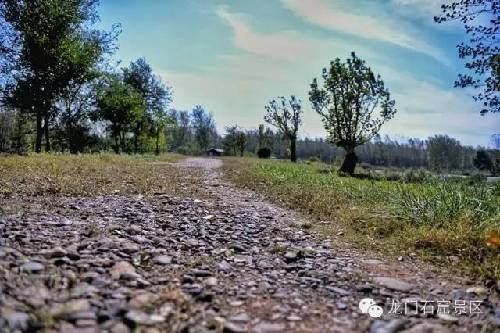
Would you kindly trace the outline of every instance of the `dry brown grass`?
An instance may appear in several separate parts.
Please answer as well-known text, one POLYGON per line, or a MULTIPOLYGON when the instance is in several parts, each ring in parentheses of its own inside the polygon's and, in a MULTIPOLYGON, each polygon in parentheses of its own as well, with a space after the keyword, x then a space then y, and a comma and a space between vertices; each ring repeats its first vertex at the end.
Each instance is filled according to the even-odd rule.
POLYGON ((43 155, 19 156, 0 156, 0 198, 23 195, 32 196, 66 195, 71 196, 92 196, 108 194, 132 194, 175 193, 181 190, 180 181, 176 181, 181 175, 181 170, 168 164, 182 158, 178 155, 164 155, 157 157, 148 156, 144 157, 136 156, 102 154, 73 156, 67 155, 43 155))

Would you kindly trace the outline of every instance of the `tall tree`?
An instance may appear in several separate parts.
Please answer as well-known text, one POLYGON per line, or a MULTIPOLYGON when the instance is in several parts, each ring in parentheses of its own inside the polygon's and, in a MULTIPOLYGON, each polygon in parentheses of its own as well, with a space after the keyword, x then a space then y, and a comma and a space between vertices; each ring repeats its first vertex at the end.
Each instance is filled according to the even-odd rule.
POLYGON ((187 147, 191 145, 192 141, 192 135, 190 125, 190 115, 188 111, 170 110, 170 118, 173 120, 174 124, 172 132, 172 142, 171 147, 174 151, 180 149, 186 152, 187 147))
POLYGON ((225 152, 226 153, 232 155, 236 155, 237 148, 237 144, 238 126, 236 125, 232 125, 234 126, 229 126, 225 128, 226 134, 223 140, 223 144, 225 152))
POLYGON ((237 132, 236 139, 236 145, 237 149, 239 152, 241 157, 245 156, 244 155, 244 153, 247 143, 247 137, 244 131, 241 130, 237 132))
POLYGON ((191 111, 191 118, 192 126, 194 130, 194 136, 200 150, 204 151, 214 142, 217 135, 215 125, 215 121, 211 113, 206 112, 202 106, 198 105, 191 111))
POLYGON ((144 58, 139 58, 134 62, 130 63, 129 67, 123 69, 124 82, 132 87, 141 94, 145 102, 146 110, 142 118, 137 121, 134 130, 134 152, 139 153, 139 138, 145 128, 149 126, 155 137, 156 142, 159 143, 159 138, 160 128, 164 128, 168 118, 166 106, 172 101, 171 88, 166 86, 159 76, 155 75, 151 67, 144 58))
POLYGON ((456 170, 461 168, 462 152, 462 148, 459 141, 446 135, 436 135, 427 139, 427 148, 429 156, 429 167, 436 171, 447 171, 456 170))
POLYGON ((380 76, 375 76, 370 67, 353 52, 350 59, 344 62, 337 58, 331 62, 329 69, 323 69, 323 88, 314 78, 309 95, 313 109, 320 114, 330 142, 344 149, 346 155, 340 171, 350 175, 354 174, 355 169, 358 159, 355 152, 355 148, 370 141, 379 131, 382 125, 393 117, 396 111, 395 106, 395 101, 391 99, 389 91, 385 88, 384 83, 380 76))
POLYGON ((45 135, 46 150, 50 150, 49 124, 53 109, 54 102, 71 83, 82 79, 87 71, 88 59, 94 59, 104 52, 113 40, 114 35, 89 28, 98 19, 96 7, 99 0, 39 0, 35 1, 13 0, 5 0, 0 3, 0 21, 4 27, 1 33, 1 56, 4 57, 3 63, 8 63, 10 72, 15 74, 10 76, 9 85, 6 91, 8 104, 36 116, 36 135, 35 152, 41 152, 42 134, 45 135))
POLYGON ((238 151, 242 157, 243 156, 247 143, 247 137, 244 131, 240 129, 237 125, 226 127, 226 134, 223 141, 224 149, 228 152, 232 152, 232 155, 236 155, 238 151))
POLYGON ((442 5, 442 15, 438 16, 434 18, 437 23, 441 23, 451 21, 460 21, 464 24, 466 32, 470 37, 469 42, 457 45, 459 57, 467 61, 465 65, 467 73, 459 75, 455 83, 455 87, 465 88, 470 87, 482 90, 473 98, 482 103, 481 115, 483 115, 489 112, 495 113, 500 111, 500 4, 499 0, 459 0, 451 3, 442 5))
POLYGON ((108 128, 114 141, 114 149, 117 154, 125 148, 126 140, 126 135, 133 130, 136 123, 143 115, 145 111, 145 105, 142 96, 132 87, 124 83, 119 76, 111 76, 107 84, 103 87, 98 96, 97 101, 98 111, 97 118, 108 122, 108 128))
POLYGON ((282 133, 283 137, 290 141, 290 159, 293 163, 297 161, 296 148, 296 144, 299 128, 302 123, 302 113, 301 101, 293 95, 288 99, 282 96, 269 102, 269 104, 265 106, 266 113, 264 119, 266 122, 276 127, 282 133))

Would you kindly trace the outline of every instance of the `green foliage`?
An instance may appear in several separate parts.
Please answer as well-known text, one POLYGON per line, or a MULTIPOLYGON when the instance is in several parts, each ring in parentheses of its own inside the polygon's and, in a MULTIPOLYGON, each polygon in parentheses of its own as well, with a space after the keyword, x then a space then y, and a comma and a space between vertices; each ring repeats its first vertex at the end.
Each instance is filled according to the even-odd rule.
POLYGON ((296 146, 297 136, 299 128, 302 123, 302 117, 303 113, 300 99, 293 95, 288 99, 282 96, 269 102, 265 107, 266 112, 264 118, 266 122, 276 127, 283 136, 286 139, 290 141, 290 159, 293 163, 297 161, 296 152, 296 146))
POLYGON ((489 171, 494 172, 494 167, 493 162, 491 158, 487 152, 483 150, 479 150, 478 152, 477 150, 476 156, 473 161, 475 167, 480 170, 485 170, 489 171))
POLYGON ((7 25, 2 31, 1 42, 3 62, 8 64, 2 74, 9 83, 5 89, 6 99, 9 105, 21 109, 23 112, 36 115, 36 151, 40 153, 42 140, 42 129, 45 136, 46 151, 50 150, 49 126, 55 101, 64 94, 71 85, 83 84, 93 78, 92 70, 103 54, 109 51, 116 34, 88 29, 97 19, 96 10, 97 0, 80 0, 76 1, 56 0, 25 1, 17 0, 4 0, 0 6, 0 17, 7 25))
POLYGON ((226 135, 223 140, 223 144, 225 152, 229 154, 236 155, 238 151, 241 157, 243 155, 246 147, 247 141, 247 137, 244 131, 240 130, 238 126, 234 125, 235 126, 226 127, 226 135))
POLYGON ((458 78, 455 83, 455 87, 464 88, 470 87, 483 90, 473 98, 482 104, 481 114, 483 115, 489 112, 500 112, 500 99, 499 95, 500 87, 500 45, 498 37, 500 20, 499 22, 500 7, 497 0, 457 0, 441 6, 442 10, 442 15, 434 18, 437 23, 441 23, 451 21, 461 21, 464 25, 466 33, 470 35, 470 40, 457 46, 460 59, 467 60, 465 66, 467 70, 467 74, 459 74, 458 78))
POLYGON ((108 128, 115 142, 114 149, 117 153, 125 148, 126 140, 126 134, 133 129, 135 125, 141 118, 145 111, 145 106, 143 98, 135 89, 121 81, 117 76, 111 76, 107 84, 99 94, 97 102, 98 108, 98 118, 109 122, 108 128))
POLYGON ((391 100, 389 92, 380 76, 376 76, 371 69, 365 62, 352 53, 351 58, 344 63, 338 58, 331 62, 329 69, 323 69, 323 88, 314 78, 309 95, 313 108, 321 117, 330 142, 346 150, 346 158, 340 171, 353 175, 357 159, 354 148, 368 142, 378 133, 382 125, 396 114, 395 101, 391 100))
POLYGON ((211 113, 206 112, 202 106, 198 105, 192 110, 191 115, 191 123, 194 130, 194 138, 198 146, 198 149, 203 152, 207 150, 211 144, 215 143, 217 138, 217 134, 215 126, 215 121, 211 113))
POLYGON ((461 168, 462 154, 462 147, 459 141, 446 135, 436 135, 427 139, 427 148, 429 156, 429 168, 435 171, 446 171, 457 170, 461 168))
POLYGON ((128 68, 123 68, 123 78, 124 82, 132 87, 142 96, 145 106, 145 111, 140 119, 136 123, 133 129, 134 137, 134 153, 145 150, 139 147, 139 138, 145 131, 155 138, 155 153, 160 154, 160 143, 162 139, 162 133, 166 126, 172 122, 167 114, 166 107, 172 100, 171 88, 165 85, 159 76, 155 75, 151 67, 144 58, 141 58, 131 63, 128 68))

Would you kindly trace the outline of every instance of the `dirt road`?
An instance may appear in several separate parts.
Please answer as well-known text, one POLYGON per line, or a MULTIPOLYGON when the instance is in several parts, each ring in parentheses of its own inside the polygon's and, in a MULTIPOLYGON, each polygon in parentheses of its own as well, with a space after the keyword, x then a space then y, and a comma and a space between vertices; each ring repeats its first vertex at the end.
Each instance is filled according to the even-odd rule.
POLYGON ((158 193, 151 196, 112 195, 99 197, 47 198, 27 198, 6 204, 22 207, 19 213, 0 216, 0 332, 33 331, 45 328, 50 332, 130 332, 135 329, 146 332, 410 332, 493 332, 500 329, 500 310, 497 295, 465 279, 443 277, 429 266, 412 262, 392 262, 373 258, 353 250, 334 239, 325 239, 297 226, 308 222, 303 217, 270 204, 254 193, 236 188, 222 180, 221 161, 216 159, 190 158, 178 164, 185 174, 186 194, 178 197, 158 193), (362 303, 370 313, 362 313, 359 306, 362 299, 373 299, 362 303))

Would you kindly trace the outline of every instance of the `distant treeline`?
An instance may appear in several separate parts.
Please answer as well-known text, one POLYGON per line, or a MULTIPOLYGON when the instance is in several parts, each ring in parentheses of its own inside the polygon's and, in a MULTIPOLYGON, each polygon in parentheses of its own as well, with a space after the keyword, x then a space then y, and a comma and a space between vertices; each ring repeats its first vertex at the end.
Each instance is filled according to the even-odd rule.
MULTIPOLYGON (((414 138, 400 142, 387 136, 383 137, 377 136, 371 141, 357 148, 356 152, 360 162, 368 165, 389 167, 412 168, 424 168, 436 171, 471 171, 479 169, 498 172, 500 168, 500 151, 499 140, 500 136, 496 135, 492 137, 492 144, 496 144, 497 149, 490 149, 479 147, 464 146, 457 140, 446 135, 436 135, 425 140, 414 138)), ((323 138, 306 138, 297 140, 297 155, 300 160, 318 160, 328 163, 341 162, 345 154, 344 150, 333 145, 323 138)), ((287 158, 289 153, 287 143, 277 134, 272 132, 272 156, 282 159, 287 158)), ((247 132, 248 139, 247 150, 250 153, 258 150, 259 134, 257 130, 247 132)))
MULTIPOLYGON (((492 169, 489 164, 498 169, 500 162, 500 150, 460 145, 459 141, 446 135, 436 135, 425 140, 412 138, 401 142, 386 136, 377 136, 370 142, 358 147, 356 151, 360 162, 374 166, 411 168, 426 168, 438 171, 486 169, 492 169)), ((168 125, 163 128, 160 136, 162 139, 161 152, 175 152, 183 154, 204 154, 209 147, 224 148, 226 155, 237 155, 241 149, 234 146, 227 133, 223 136, 217 133, 213 116, 200 106, 196 106, 192 111, 169 110, 167 114, 169 120, 168 125)), ((19 114, 13 108, 0 108, 0 153, 25 153, 34 150, 34 121, 19 114)), ((248 130, 244 131, 235 126, 226 129, 244 133, 244 154, 249 155, 256 155, 260 147, 268 147, 271 151, 271 157, 285 159, 289 157, 289 144, 279 133, 261 125, 260 129, 248 130)), ((78 152, 89 153, 112 150, 114 143, 113 137, 106 129, 105 122, 86 119, 84 130, 79 132, 78 152)), ((302 138, 297 141, 297 158, 304 160, 318 160, 329 163, 334 163, 343 159, 345 151, 322 138, 302 138)), ((52 151, 69 152, 67 141, 62 128, 55 122, 52 128, 52 151)), ((137 153, 153 153, 156 149, 156 143, 145 135, 140 138, 137 153)), ((125 134, 124 152, 131 153, 135 152, 133 131, 125 134)), ((492 145, 499 145, 500 135, 492 136, 492 145)))

